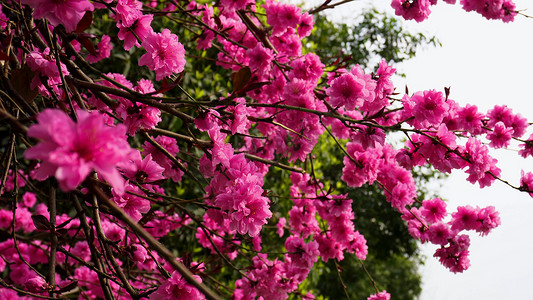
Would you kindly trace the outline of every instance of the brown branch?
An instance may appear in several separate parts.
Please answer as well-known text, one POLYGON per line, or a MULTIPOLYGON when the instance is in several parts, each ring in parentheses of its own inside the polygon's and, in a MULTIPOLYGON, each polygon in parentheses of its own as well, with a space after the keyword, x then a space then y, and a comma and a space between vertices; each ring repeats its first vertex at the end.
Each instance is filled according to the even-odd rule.
POLYGON ((188 123, 194 122, 194 118, 182 112, 177 110, 170 105, 153 100, 140 94, 133 93, 115 88, 101 85, 91 82, 82 80, 72 77, 68 78, 76 85, 80 87, 86 88, 94 92, 98 92, 106 94, 110 94, 128 99, 128 100, 142 103, 160 109, 181 119, 185 122, 188 123))
POLYGON ((104 272, 100 256, 93 242, 94 240, 94 233, 91 229, 87 221, 86 215, 84 210, 81 205, 76 195, 73 194, 74 206, 77 211, 83 229, 88 243, 91 254, 91 256, 95 266, 95 268, 99 270, 97 273, 101 288, 102 288, 105 298, 108 299, 112 298, 111 288, 110 288, 108 280, 110 280, 106 276, 102 275, 104 272))
POLYGON ((54 187, 50 187, 50 194, 48 198, 48 209, 50 213, 49 219, 50 225, 50 233, 51 239, 49 259, 48 279, 50 288, 49 293, 50 296, 53 296, 55 288, 55 271, 57 255, 58 238, 56 234, 56 216, 57 212, 56 201, 56 191, 54 187))
POLYGON ((97 197, 100 202, 108 207, 113 212, 114 216, 128 225, 130 229, 138 235, 153 249, 163 258, 176 270, 191 284, 197 288, 201 292, 209 299, 220 299, 219 296, 204 284, 197 281, 189 270, 163 245, 158 241, 127 214, 104 194, 95 181, 90 179, 89 182, 89 188, 97 197))

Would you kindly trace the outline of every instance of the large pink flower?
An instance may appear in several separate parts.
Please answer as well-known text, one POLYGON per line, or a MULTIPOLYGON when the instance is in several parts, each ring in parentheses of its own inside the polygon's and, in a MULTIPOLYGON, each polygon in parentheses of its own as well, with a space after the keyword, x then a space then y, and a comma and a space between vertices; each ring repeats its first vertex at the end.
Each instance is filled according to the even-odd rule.
POLYGON ((167 29, 165 29, 160 33, 150 33, 142 43, 142 45, 148 53, 144 54, 139 61, 139 66, 148 66, 149 69, 156 72, 156 81, 175 73, 179 73, 183 71, 186 62, 185 57, 185 51, 183 45, 178 41, 178 37, 167 29))
POLYGON ((77 111, 78 123, 74 122, 67 114, 60 110, 54 109, 46 109, 37 116, 38 124, 31 126, 28 132, 28 136, 39 139, 39 143, 25 152, 25 158, 30 159, 38 159, 42 161, 34 176, 37 180, 43 180, 52 175, 57 179, 62 190, 69 191, 74 189, 94 170, 113 187, 117 194, 122 194, 124 190, 124 180, 117 170, 116 165, 127 161, 131 153, 131 149, 126 139, 125 127, 121 125, 110 127, 104 124, 104 116, 97 112, 77 111))
POLYGON ((83 17, 86 11, 94 11, 94 6, 87 0, 64 0, 60 1, 54 0, 22 0, 22 3, 30 5, 34 10, 34 19, 46 18, 54 27, 62 23, 67 31, 67 32, 71 32, 75 30, 79 22, 83 17))

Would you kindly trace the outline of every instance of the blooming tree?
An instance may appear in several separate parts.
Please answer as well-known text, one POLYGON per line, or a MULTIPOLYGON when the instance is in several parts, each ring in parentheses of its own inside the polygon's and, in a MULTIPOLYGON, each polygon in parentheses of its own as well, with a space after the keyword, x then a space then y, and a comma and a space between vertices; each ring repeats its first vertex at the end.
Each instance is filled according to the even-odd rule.
MULTIPOLYGON (((231 297, 237 299, 285 299, 293 294, 310 300, 315 297, 301 285, 318 259, 340 261, 350 254, 363 264, 370 250, 353 217, 352 200, 321 180, 313 168, 314 147, 323 135, 334 141, 344 154, 341 180, 353 188, 369 184, 378 185, 386 200, 407 224, 409 234, 416 240, 441 246, 433 256, 452 272, 464 272, 469 266, 469 230, 485 236, 501 223, 495 207, 464 206, 451 213, 440 198, 418 199, 412 168, 429 165, 445 174, 456 168, 468 173, 468 181, 483 188, 500 179, 500 169, 488 149, 507 147, 512 138, 522 143, 521 157, 533 155, 533 136, 524 137, 529 125, 526 119, 505 106, 496 106, 484 114, 473 106, 452 100, 448 91, 429 90, 400 94, 393 85, 394 67, 382 60, 376 70, 366 72, 359 64, 347 69, 335 62, 325 66, 318 54, 302 52, 302 40, 312 34, 314 13, 336 6, 329 1, 308 12, 289 4, 268 0, 264 4, 249 0, 197 3, 193 1, 155 1, 4 0, 0 17, 2 74, 0 108, 3 129, 0 226, 5 236, 0 244, 0 269, 8 275, 1 282, 0 294, 6 298, 40 297, 94 299, 214 299, 231 297), (191 74, 199 75, 200 66, 187 64, 195 52, 195 63, 214 62, 218 68, 208 75, 225 77, 228 85, 197 91, 191 74), (273 194, 263 184, 277 169, 289 173, 287 196, 273 194), (178 239, 193 231, 195 250, 185 255, 166 248, 178 239), (386 139, 390 132, 402 132, 407 140, 402 148, 395 147, 386 139), (122 58, 124 64, 109 63, 122 58)), ((461 0, 460 6, 489 18, 510 22, 518 14, 512 1, 461 0)), ((418 21, 426 19, 437 0, 392 0, 396 14, 418 21)), ((522 171, 522 181, 509 187, 533 194, 533 173, 522 171)), ((374 283, 376 293, 368 299, 390 299, 390 295, 374 283)))

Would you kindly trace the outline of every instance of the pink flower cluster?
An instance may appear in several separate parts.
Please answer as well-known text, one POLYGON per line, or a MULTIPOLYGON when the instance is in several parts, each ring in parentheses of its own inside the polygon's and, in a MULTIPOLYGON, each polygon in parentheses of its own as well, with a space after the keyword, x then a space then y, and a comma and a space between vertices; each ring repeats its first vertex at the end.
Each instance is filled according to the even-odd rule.
POLYGON ((357 65, 348 72, 332 80, 331 85, 326 91, 330 99, 330 104, 336 107, 341 106, 349 110, 353 110, 362 106, 367 102, 370 102, 374 101, 375 95, 374 91, 376 87, 376 82, 372 80, 371 76, 364 73, 361 67, 357 65))
POLYGON ((35 76, 32 80, 30 87, 32 89, 38 88, 39 92, 44 95, 49 95, 49 93, 43 85, 41 80, 45 80, 55 93, 62 94, 62 89, 58 87, 62 82, 60 75, 66 76, 70 74, 66 67, 63 63, 60 63, 61 68, 61 72, 58 70, 55 58, 50 54, 50 48, 47 48, 42 52, 36 50, 29 53, 26 61, 31 70, 35 72, 35 76))
POLYGON ((423 242, 429 242, 441 246, 435 253, 434 257, 438 257, 441 263, 455 273, 462 272, 467 269, 470 265, 468 257, 469 252, 468 249, 470 244, 468 236, 459 234, 464 230, 474 230, 482 235, 486 235, 501 224, 498 212, 496 212, 494 207, 490 206, 483 208, 468 206, 462 206, 457 208, 457 212, 452 213, 450 221, 444 222, 447 212, 445 202, 438 198, 428 200, 424 200, 422 205, 419 209, 413 208, 404 211, 402 218, 407 221, 410 234, 423 242))
POLYGON ((205 175, 213 177, 206 191, 210 199, 209 203, 221 209, 219 210, 209 209, 206 213, 220 224, 224 224, 225 219, 229 220, 227 232, 236 231, 241 234, 247 234, 253 237, 258 235, 262 227, 272 215, 269 209, 269 199, 263 196, 263 181, 256 165, 246 160, 242 153, 235 155, 232 146, 224 142, 226 135, 220 132, 221 126, 214 121, 198 120, 197 124, 199 128, 206 128, 213 142, 213 147, 209 159, 205 154, 200 161, 200 169, 205 175))
MULTIPOLYGON (((499 19, 505 22, 513 21, 517 13, 514 2, 511 0, 499 0, 495 1, 491 0, 461 0, 460 2, 465 11, 474 11, 489 19, 499 19)), ((391 5, 395 10, 396 15, 401 16, 407 20, 414 20, 418 22, 421 22, 428 18, 428 17, 431 12, 429 6, 437 4, 438 0, 393 0, 391 5)), ((455 4, 457 0, 444 0, 444 2, 451 4, 455 4)))
POLYGON ((156 80, 160 80, 175 73, 179 73, 183 71, 186 63, 185 58, 185 51, 183 45, 179 43, 177 35, 171 33, 169 29, 163 29, 162 33, 152 33, 147 35, 146 39, 142 43, 142 47, 148 52, 139 59, 139 66, 146 66, 151 70, 156 71, 156 80))
POLYGON ((33 177, 41 181, 52 175, 57 179, 60 186, 64 191, 69 191, 74 189, 83 182, 92 171, 96 171, 98 175, 103 177, 119 195, 124 192, 124 180, 119 173, 116 166, 126 161, 132 152, 125 136, 125 127, 119 125, 112 127, 105 125, 103 116, 96 112, 76 111, 78 121, 74 122, 67 114, 60 110, 54 109, 48 109, 40 113, 37 119, 39 123, 30 127, 28 132, 28 136, 39 139, 39 143, 25 152, 25 158, 30 159, 36 159, 41 160, 41 164, 36 171, 33 177))

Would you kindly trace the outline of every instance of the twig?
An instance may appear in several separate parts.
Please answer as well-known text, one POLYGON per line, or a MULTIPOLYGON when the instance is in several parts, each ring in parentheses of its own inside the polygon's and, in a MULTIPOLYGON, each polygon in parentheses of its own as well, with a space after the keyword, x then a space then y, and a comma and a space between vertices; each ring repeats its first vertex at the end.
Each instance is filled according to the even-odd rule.
POLYGON ((163 245, 158 241, 127 214, 104 194, 102 190, 97 186, 96 182, 90 179, 89 184, 90 189, 97 197, 100 202, 104 204, 113 212, 114 216, 128 225, 130 229, 140 236, 143 240, 163 258, 176 270, 191 284, 197 288, 209 299, 221 299, 213 291, 204 284, 197 281, 189 270, 163 245))
POLYGON ((57 212, 56 201, 56 189, 50 186, 50 194, 48 198, 48 202, 50 215, 49 219, 50 225, 50 231, 51 241, 49 259, 48 279, 49 283, 49 295, 53 296, 55 288, 55 271, 57 254, 58 238, 56 234, 56 216, 57 212))

